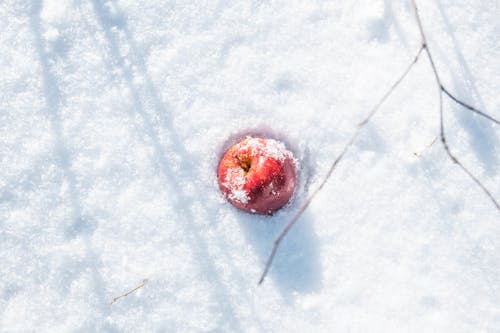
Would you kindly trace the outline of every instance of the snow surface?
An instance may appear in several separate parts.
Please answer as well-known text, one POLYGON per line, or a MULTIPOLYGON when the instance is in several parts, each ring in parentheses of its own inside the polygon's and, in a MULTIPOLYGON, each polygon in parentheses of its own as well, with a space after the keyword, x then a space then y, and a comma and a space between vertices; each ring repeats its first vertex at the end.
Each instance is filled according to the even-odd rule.
MULTIPOLYGON (((69 0, 25 1, 3 0, 0 5, 0 332, 399 332, 498 332, 500 328, 500 218, 497 210, 476 185, 447 158, 439 142, 427 148, 438 133, 438 96, 428 62, 424 56, 358 139, 323 190, 285 240, 263 286, 256 285, 275 236, 319 182, 360 121, 410 61, 419 47, 419 36, 409 1, 221 1, 85 1, 69 0), (257 131, 285 140, 301 163, 301 186, 292 204, 271 217, 253 216, 234 209, 219 193, 216 177, 217 160, 231 138, 257 131), (110 305, 113 299, 139 285, 148 278, 146 286, 110 305)), ((420 12, 439 71, 447 87, 459 97, 500 118, 500 5, 498 0, 420 0, 420 12)), ((445 99, 446 130, 452 150, 482 180, 496 198, 500 198, 500 128, 445 99)))

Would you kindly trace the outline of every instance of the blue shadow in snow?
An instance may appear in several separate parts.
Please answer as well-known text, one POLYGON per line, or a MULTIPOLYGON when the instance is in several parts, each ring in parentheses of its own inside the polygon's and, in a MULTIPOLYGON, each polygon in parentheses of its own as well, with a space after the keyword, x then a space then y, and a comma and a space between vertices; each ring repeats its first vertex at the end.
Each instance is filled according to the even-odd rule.
POLYGON ((397 36, 397 37, 406 49, 408 49, 408 42, 406 38, 406 35, 402 29, 398 19, 393 10, 393 2, 388 0, 384 0, 384 4, 383 13, 382 17, 368 21, 367 28, 369 32, 369 40, 375 40, 381 43, 386 43, 390 41, 391 27, 397 36))
MULTIPOLYGON (((255 250, 260 260, 263 269, 271 250, 275 239, 301 204, 298 199, 306 196, 314 169, 314 163, 311 163, 311 156, 307 148, 303 151, 287 138, 286 134, 275 131, 263 124, 259 126, 239 131, 230 135, 223 145, 219 146, 218 157, 222 155, 231 145, 247 136, 251 136, 271 138, 285 143, 286 147, 292 151, 295 157, 300 160, 300 166, 297 171, 297 179, 296 192, 290 204, 277 212, 272 216, 253 215, 241 213, 238 220, 242 226, 248 241, 255 250)), ((288 299, 295 293, 308 293, 316 291, 321 287, 322 273, 317 242, 317 238, 312 226, 314 222, 307 209, 281 243, 271 268, 266 279, 273 279, 284 298, 288 299)), ((259 277, 255 277, 257 282, 259 277)))
MULTIPOLYGON (((283 297, 288 300, 296 293, 311 293, 317 291, 321 286, 322 276, 317 237, 312 227, 313 220, 306 210, 300 219, 282 241, 264 283, 273 280, 283 297)), ((244 215, 240 216, 240 223, 243 227, 246 237, 260 259, 262 270, 272 249, 275 239, 296 211, 287 207, 285 212, 278 212, 273 216, 244 215)), ((255 276, 256 284, 259 277, 255 276)))
MULTIPOLYGON (((126 18, 122 15, 112 15, 109 10, 101 1, 93 0, 92 5, 95 15, 109 46, 112 63, 107 65, 110 71, 115 67, 120 69, 121 75, 131 93, 133 108, 128 114, 132 117, 138 115, 142 121, 140 130, 144 132, 149 139, 154 150, 156 160, 152 161, 157 165, 160 177, 165 181, 166 188, 170 188, 175 195, 171 197, 171 203, 174 208, 176 224, 182 229, 182 234, 189 235, 185 240, 189 244, 201 273, 213 286, 213 292, 215 312, 225 314, 224 321, 220 323, 220 327, 232 332, 242 331, 227 286, 221 279, 209 250, 206 239, 196 222, 196 218, 189 207, 196 199, 182 190, 183 184, 194 182, 190 174, 196 174, 196 159, 188 152, 175 130, 172 121, 174 109, 162 100, 151 78, 140 50, 127 26, 126 18), (120 53, 120 46, 124 43, 129 45, 131 53, 126 57, 136 69, 144 77, 144 84, 139 85, 134 82, 134 74, 130 66, 126 64, 120 53), (179 167, 174 168, 167 157, 177 154, 179 167), (161 138, 162 130, 168 130, 164 133, 169 139, 167 143, 162 143, 161 138), (122 33, 126 38, 120 39, 117 35, 117 31, 122 33)), ((145 309, 152 308, 154 304, 146 303, 141 306, 145 309)))
MULTIPOLYGON (((54 141, 54 151, 56 162, 63 172, 63 178, 67 181, 71 208, 70 224, 66 226, 65 235, 68 240, 80 236, 84 242, 86 251, 83 260, 75 267, 65 267, 63 271, 58 273, 62 276, 66 276, 71 270, 74 278, 90 270, 93 293, 97 300, 97 306, 101 315, 98 321, 88 322, 83 329, 91 331, 104 330, 108 332, 117 332, 116 328, 104 319, 109 315, 109 307, 105 295, 105 284, 99 269, 101 262, 100 256, 93 250, 90 237, 97 226, 93 219, 82 214, 82 208, 78 191, 76 178, 71 168, 71 153, 65 145, 64 141, 62 121, 60 111, 63 100, 56 77, 52 72, 51 61, 58 56, 63 56, 66 51, 61 49, 60 45, 55 45, 53 52, 47 52, 45 48, 40 17, 42 6, 41 1, 33 1, 30 10, 30 24, 34 37, 34 45, 39 58, 42 73, 43 92, 45 96, 47 116, 49 118, 54 141)), ((65 285, 72 283, 70 278, 65 285)), ((60 286, 63 290, 66 286, 60 286)))
MULTIPOLYGON (((496 141, 494 133, 489 121, 456 104, 454 107, 459 121, 463 128, 465 128, 470 136, 475 155, 482 163, 484 168, 489 175, 495 175, 498 171, 498 156, 495 150, 496 141)), ((451 91, 455 96, 463 101, 472 105, 476 104, 470 95, 474 95, 476 100, 479 105, 475 105, 481 110, 485 110, 485 107, 473 76, 456 38, 445 11, 440 1, 437 1, 437 5, 446 27, 446 29, 452 41, 458 61, 462 70, 465 81, 458 83, 455 81, 453 85, 455 89, 451 91)))

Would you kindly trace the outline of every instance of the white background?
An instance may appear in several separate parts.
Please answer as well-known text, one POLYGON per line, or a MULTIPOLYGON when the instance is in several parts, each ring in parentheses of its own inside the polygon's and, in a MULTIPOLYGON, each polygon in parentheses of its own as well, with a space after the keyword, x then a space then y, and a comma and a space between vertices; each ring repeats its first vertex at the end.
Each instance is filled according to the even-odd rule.
MULTIPOLYGON (((368 126, 282 245, 264 285, 256 285, 275 236, 319 182, 358 124, 413 58, 421 44, 410 1, 131 1, 0 1, 0 332, 346 332, 386 331, 496 332, 500 331, 500 214, 486 196, 445 154, 439 141, 428 147, 439 132, 438 95, 429 63, 424 56, 368 126), (216 166, 223 150, 234 137, 257 132, 281 138, 300 161, 300 185, 292 203, 272 217, 251 216, 236 210, 223 199, 216 184, 216 166), (112 299, 139 285, 146 278, 147 285, 110 306, 112 299)), ((440 75, 449 91, 499 119, 500 115, 500 3, 494 0, 419 1, 423 23, 440 75)), ((445 99, 445 127, 451 150, 500 199, 500 128, 445 99)))

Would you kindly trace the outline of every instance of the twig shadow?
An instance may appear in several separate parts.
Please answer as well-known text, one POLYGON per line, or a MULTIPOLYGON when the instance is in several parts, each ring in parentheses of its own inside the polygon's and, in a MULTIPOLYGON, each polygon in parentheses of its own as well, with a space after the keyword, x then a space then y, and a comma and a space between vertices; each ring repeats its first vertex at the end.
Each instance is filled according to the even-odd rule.
POLYGON ((402 28, 398 18, 396 14, 393 9, 393 4, 394 6, 395 2, 387 0, 384 0, 384 9, 383 18, 387 23, 388 24, 393 26, 396 34, 398 38, 406 49, 410 48, 409 47, 409 44, 405 33, 402 28))
MULTIPOLYGON (((311 177, 314 170, 307 147, 300 147, 287 137, 285 133, 278 132, 263 124, 262 124, 256 127, 244 129, 232 134, 228 138, 218 149, 218 156, 222 156, 226 149, 233 144, 248 136, 270 138, 284 142, 286 147, 290 150, 298 160, 297 177, 298 181, 295 193, 289 204, 272 216, 251 215, 242 213, 239 218, 248 242, 255 250, 261 262, 262 269, 270 253, 275 239, 292 216, 299 198, 304 197, 310 185, 311 177)), ((321 288, 321 268, 317 243, 317 238, 312 227, 313 220, 306 210, 297 225, 290 232, 281 244, 270 272, 269 278, 274 279, 282 295, 287 299, 295 293, 309 293, 321 288)))
MULTIPOLYGON (((71 154, 64 142, 63 128, 61 114, 62 97, 60 91, 58 82, 52 71, 51 59, 61 54, 48 52, 45 48, 40 17, 43 4, 38 1, 32 1, 29 14, 31 29, 33 33, 35 48, 40 61, 43 91, 46 103, 46 112, 49 119, 54 141, 54 151, 55 159, 68 185, 68 199, 71 209, 69 225, 65 226, 65 236, 68 241, 77 237, 81 237, 85 245, 84 259, 76 265, 66 265, 63 271, 57 273, 63 276, 71 276, 75 277, 89 270, 94 295, 97 299, 96 306, 100 312, 99 320, 85 323, 83 329, 88 330, 95 330, 104 329, 110 332, 115 332, 116 328, 105 320, 109 313, 107 309, 105 295, 105 283, 99 269, 101 265, 101 258, 94 250, 90 238, 96 227, 96 223, 93 218, 84 215, 75 175, 71 169, 71 154)), ((59 286, 63 291, 71 281, 70 277, 65 285, 59 286)))
MULTIPOLYGON (((484 168, 490 176, 495 175, 498 170, 495 165, 498 165, 498 155, 495 150, 496 139, 492 127, 486 126, 487 122, 459 105, 454 105, 453 108, 462 127, 465 128, 470 136, 474 154, 481 161, 484 168)), ((485 107, 473 76, 465 58, 462 52, 458 41, 455 36, 447 15, 440 1, 437 1, 437 6, 445 24, 446 30, 452 41, 453 46, 464 77, 465 87, 454 81, 454 94, 460 99, 467 102, 471 101, 471 91, 475 98, 479 108, 485 110, 485 107)), ((447 63, 449 68, 451 69, 449 63, 447 63)))
MULTIPOLYGON (((109 46, 113 65, 120 69, 124 80, 131 93, 133 109, 128 111, 132 119, 137 114, 141 121, 138 130, 143 131, 150 141, 155 154, 154 162, 158 168, 158 176, 162 178, 166 187, 176 194, 170 198, 175 215, 174 219, 184 235, 188 235, 185 240, 189 245, 201 274, 213 285, 213 295, 216 305, 215 312, 226 314, 224 323, 220 323, 220 327, 225 327, 230 331, 238 332, 242 330, 226 284, 222 281, 213 259, 210 255, 207 241, 200 229, 199 221, 189 205, 197 200, 183 190, 185 183, 192 183, 193 179, 189 175, 196 174, 197 165, 191 161, 195 160, 187 150, 176 132, 172 121, 174 109, 162 100, 152 80, 140 51, 136 44, 131 32, 127 29, 127 23, 125 17, 110 18, 109 11, 100 1, 92 0, 92 8, 109 46), (144 84, 139 85, 134 82, 134 74, 130 67, 126 65, 120 53, 120 46, 124 42, 130 47, 131 52, 128 58, 145 80, 144 84), (167 156, 178 155, 178 167, 173 167, 167 156), (167 143, 162 143, 161 137, 164 130, 168 138, 167 143), (120 31, 126 37, 121 41, 114 30, 120 31)), ((144 304, 146 308, 152 304, 144 304)), ((107 67, 112 70, 112 65, 107 67)))
POLYGON ((383 9, 383 15, 379 18, 373 19, 368 22, 367 28, 369 32, 369 40, 375 40, 381 43, 388 43, 390 40, 391 28, 396 35, 398 39, 407 50, 409 48, 408 41, 402 28, 398 18, 393 8, 394 2, 388 0, 384 0, 383 9))
MULTIPOLYGON (((321 288, 322 272, 319 255, 318 240, 312 226, 314 222, 307 210, 302 216, 300 220, 283 241, 276 255, 275 260, 264 283, 273 280, 283 297, 288 300, 296 294, 313 293, 321 288)), ((262 270, 272 249, 274 240, 293 214, 291 207, 285 207, 286 211, 280 212, 271 217, 262 217, 242 214, 240 221, 247 239, 260 259, 262 270)), ((259 280, 256 276, 255 282, 259 280)))

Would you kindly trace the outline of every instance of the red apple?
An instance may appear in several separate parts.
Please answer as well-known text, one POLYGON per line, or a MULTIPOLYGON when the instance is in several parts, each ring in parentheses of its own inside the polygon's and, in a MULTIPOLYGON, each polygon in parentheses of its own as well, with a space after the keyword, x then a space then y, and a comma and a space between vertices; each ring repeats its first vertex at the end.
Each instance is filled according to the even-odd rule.
POLYGON ((248 212, 262 214, 271 214, 286 204, 292 196, 296 184, 295 163, 292 153, 286 149, 284 144, 272 139, 248 137, 228 148, 220 162, 218 169, 218 177, 219 187, 228 201, 238 208, 248 212))

